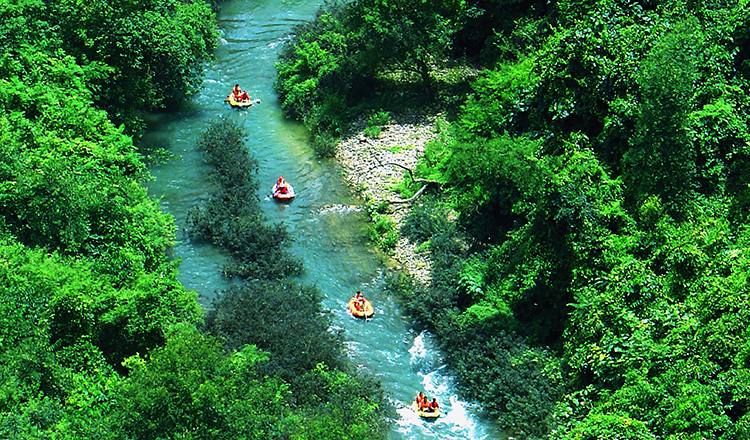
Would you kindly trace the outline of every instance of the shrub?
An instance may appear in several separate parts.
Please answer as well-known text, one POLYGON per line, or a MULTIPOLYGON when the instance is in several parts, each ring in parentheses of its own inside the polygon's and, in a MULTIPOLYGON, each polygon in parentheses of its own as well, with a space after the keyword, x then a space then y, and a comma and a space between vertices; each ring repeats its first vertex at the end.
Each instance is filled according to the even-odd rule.
POLYGON ((261 215, 257 192, 258 184, 254 177, 257 170, 257 161, 251 157, 244 146, 244 134, 236 123, 226 120, 220 120, 210 125, 197 143, 203 152, 207 162, 215 166, 210 178, 214 185, 208 199, 187 212, 188 232, 191 237, 208 240, 230 252, 233 260, 224 268, 225 275, 246 278, 278 279, 299 274, 302 270, 302 263, 286 251, 292 239, 286 228, 281 225, 265 224, 261 215))
POLYGON ((327 132, 321 132, 313 135, 312 146, 315 153, 320 157, 328 158, 335 157, 337 150, 337 146, 339 139, 327 132))
POLYGON ((209 331, 225 339, 227 348, 236 349, 251 343, 270 353, 270 361, 263 367, 266 373, 279 375, 291 383, 296 383, 301 375, 316 368, 317 364, 324 364, 332 368, 345 369, 347 364, 342 341, 342 334, 338 331, 329 331, 331 317, 322 308, 319 301, 320 292, 315 288, 288 281, 276 282, 258 280, 223 292, 213 301, 213 309, 208 314, 206 322, 209 331))
POLYGON ((376 244, 379 248, 385 252, 392 251, 395 247, 399 240, 399 236, 395 222, 390 216, 374 213, 370 222, 365 232, 369 240, 376 244))
POLYGON ((404 222, 401 228, 401 234, 418 243, 422 243, 427 241, 432 237, 440 233, 448 232, 451 226, 442 210, 433 202, 428 202, 416 205, 404 222))
POLYGON ((386 111, 380 110, 370 115, 368 119, 368 126, 372 127, 374 126, 378 126, 382 127, 390 123, 390 113, 386 111))
POLYGON ((382 131, 382 129, 380 126, 369 126, 364 129, 363 133, 365 137, 372 138, 378 138, 382 131))
POLYGON ((451 364, 459 379, 459 388, 463 394, 480 402, 484 410, 497 419, 502 426, 512 427, 511 430, 525 437, 534 438, 543 438, 553 424, 552 419, 555 403, 560 396, 562 377, 559 362, 545 350, 528 346, 522 338, 502 331, 497 333, 469 332, 460 339, 454 339, 448 348, 451 364))

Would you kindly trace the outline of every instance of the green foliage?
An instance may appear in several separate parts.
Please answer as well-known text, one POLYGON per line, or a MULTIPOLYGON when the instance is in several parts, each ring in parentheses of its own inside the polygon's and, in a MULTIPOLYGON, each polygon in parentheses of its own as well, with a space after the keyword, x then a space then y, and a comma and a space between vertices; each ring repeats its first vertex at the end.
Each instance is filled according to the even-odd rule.
POLYGON ((104 63, 108 66, 109 76, 105 84, 96 84, 98 92, 97 101, 117 119, 132 117, 134 111, 175 105, 199 90, 202 81, 204 61, 211 60, 218 36, 214 14, 205 1, 186 2, 170 1, 109 4, 93 4, 83 8, 73 0, 57 2, 49 8, 51 25, 58 27, 60 35, 67 45, 66 50, 80 62, 104 63))
POLYGON ((368 118, 367 126, 364 130, 363 134, 367 137, 372 138, 377 138, 381 133, 384 126, 390 122, 390 114, 385 111, 379 111, 371 114, 368 118))
POLYGON ((445 155, 441 167, 443 171, 443 179, 449 188, 456 188, 454 205, 460 212, 467 228, 479 237, 491 238, 504 235, 504 230, 515 222, 527 202, 526 197, 532 198, 531 193, 546 184, 545 179, 549 178, 538 163, 537 155, 540 148, 540 142, 505 135, 491 139, 481 139, 476 142, 456 141, 448 147, 450 153, 445 155))
POLYGON ((3 204, 6 209, 5 223, 11 233, 30 246, 42 246, 70 254, 81 254, 96 257, 100 255, 117 255, 127 249, 136 266, 150 270, 160 265, 165 247, 172 244, 173 227, 171 217, 160 212, 157 204, 149 198, 138 182, 146 177, 145 169, 130 139, 108 121, 104 112, 96 110, 91 105, 90 94, 77 75, 85 76, 86 69, 78 68, 69 56, 61 60, 39 52, 27 51, 23 62, 30 64, 12 63, 14 73, 26 78, 25 69, 32 70, 32 63, 42 63, 33 68, 34 75, 27 78, 28 84, 19 83, 18 78, 7 78, 2 81, 4 99, 0 103, 5 113, 0 122, 6 129, 0 155, 2 166, 3 204), (54 81, 39 92, 38 99, 29 99, 28 87, 36 87, 37 81, 54 81), (65 85, 57 85, 54 78, 65 78, 65 85), (146 218, 153 218, 148 222, 139 222, 146 218))
POLYGON ((451 350, 453 367, 461 380, 460 385, 463 392, 481 402, 487 412, 498 419, 502 426, 513 426, 513 431, 525 437, 542 438, 553 424, 552 418, 554 406, 560 394, 559 388, 562 381, 560 365, 550 354, 541 349, 527 346, 521 338, 501 332, 496 334, 467 334, 461 338, 456 338, 452 342, 463 346, 462 350, 451 350))
POLYGON ((540 77, 537 72, 537 67, 532 59, 527 58, 515 64, 502 65, 497 69, 486 72, 472 84, 474 92, 465 105, 461 115, 460 128, 468 136, 475 136, 485 138, 491 138, 502 135, 508 132, 515 134, 523 132, 528 126, 532 103, 533 92, 539 87, 540 77))
MULTIPOLYGON (((443 183, 447 210, 417 208, 402 232, 414 240, 425 240, 436 215, 446 221, 448 211, 459 213, 458 228, 440 228, 428 235, 433 267, 431 286, 413 285, 407 278, 391 281, 407 311, 443 338, 461 388, 523 437, 563 439, 742 438, 747 431, 746 352, 747 314, 740 309, 747 301, 746 217, 747 109, 746 67, 736 57, 747 49, 746 2, 680 4, 672 1, 627 3, 606 0, 598 2, 559 1, 543 15, 527 14, 514 29, 496 33, 498 64, 481 75, 448 134, 428 146, 416 173, 443 183), (548 382, 517 381, 502 355, 545 351, 541 364, 558 367, 548 382), (513 400, 527 389, 545 390, 517 403, 513 400)), ((528 372, 524 378, 541 376, 528 372)))
POLYGON ((638 420, 634 420, 626 414, 594 414, 586 417, 569 435, 563 438, 586 440, 652 440, 657 438, 647 430, 646 424, 638 420))
MULTIPOLYGON (((20 310, 24 310, 24 303, 43 305, 42 309, 35 311, 42 319, 28 327, 20 327, 30 334, 40 331, 48 344, 64 347, 83 341, 90 341, 98 347, 113 366, 117 367, 125 357, 154 346, 162 340, 167 327, 173 323, 182 321, 198 322, 201 316, 193 293, 188 293, 176 280, 176 272, 173 265, 165 265, 160 272, 153 274, 139 273, 131 285, 117 289, 104 277, 97 273, 93 265, 85 260, 79 262, 53 255, 46 257, 39 253, 31 253, 18 246, 7 246, 2 248, 2 258, 7 262, 0 276, 10 288, 7 292, 9 304, 15 304, 20 310)), ((13 337, 7 341, 12 346, 13 337)))
POLYGON ((346 7, 333 3, 318 12, 314 21, 296 27, 294 31, 295 38, 285 45, 276 65, 278 73, 274 88, 278 92, 284 111, 296 119, 305 121, 314 134, 328 131, 333 136, 341 136, 350 122, 347 107, 347 97, 348 91, 345 84, 358 74, 355 64, 356 58, 353 52, 356 46, 351 40, 351 31, 346 25, 344 11, 346 7))
POLYGON ((399 239, 398 229, 394 220, 389 215, 381 214, 376 211, 371 213, 370 217, 370 221, 365 229, 365 232, 368 239, 379 247, 383 251, 388 252, 394 249, 399 239))
POLYGON ((696 149, 687 133, 686 123, 689 119, 688 114, 695 106, 693 99, 695 95, 694 87, 698 73, 695 65, 682 60, 696 59, 698 50, 704 37, 695 30, 695 24, 689 21, 677 27, 674 32, 665 34, 648 53, 641 63, 636 81, 641 90, 641 101, 633 145, 623 157, 623 166, 638 171, 629 173, 628 189, 636 194, 658 193, 665 201, 681 200, 697 185, 696 149))
MULTIPOLYGON (((157 2, 146 1, 131 3, 100 3, 81 6, 78 2, 66 0, 49 4, 25 0, 19 2, 5 3, 0 7, 5 37, 0 43, 7 55, 32 47, 49 54, 72 56, 76 64, 90 72, 84 78, 94 101, 119 123, 126 122, 128 131, 135 132, 139 131, 137 112, 176 104, 199 90, 203 73, 203 62, 211 58, 218 37, 214 15, 207 3, 200 1, 186 3, 177 1, 157 2)), ((64 83, 55 79, 51 84, 64 83)))
POLYGON ((409 1, 397 0, 393 1, 369 0, 354 3, 351 14, 354 20, 354 27, 359 30, 363 52, 362 58, 369 71, 377 71, 384 68, 412 71, 418 74, 422 82, 423 91, 430 95, 434 93, 431 74, 432 65, 443 61, 450 48, 452 28, 450 20, 461 7, 461 2, 443 1, 422 2, 417 8, 409 1))
POLYGON ((337 144, 339 139, 330 134, 326 132, 324 132, 317 134, 313 135, 312 145, 315 152, 318 156, 323 157, 335 157, 337 150, 337 144))
POLYGON ((412 242, 421 243, 428 241, 433 236, 447 232, 452 228, 452 224, 446 220, 446 211, 444 207, 437 206, 429 202, 416 205, 405 220, 399 233, 409 238, 412 242))
POLYGON ((138 280, 126 288, 117 289, 85 259, 78 261, 71 258, 29 249, 19 244, 4 244, 0 249, 0 259, 3 263, 0 272, 0 300, 2 315, 0 322, 0 413, 0 436, 7 438, 110 438, 116 428, 106 422, 114 387, 119 380, 117 373, 124 358, 139 352, 145 352, 163 342, 170 326, 177 322, 197 323, 202 318, 194 294, 188 294, 176 280, 176 272, 165 271, 154 275, 136 274, 138 280))
POLYGON ((329 368, 321 364, 301 378, 300 395, 308 399, 308 407, 301 411, 293 426, 298 427, 291 439, 323 439, 328 440, 385 438, 388 432, 381 416, 391 406, 373 383, 329 368))
POLYGON ((330 331, 330 316, 321 309, 318 290, 291 282, 258 281, 225 291, 215 301, 207 319, 207 330, 226 339, 226 346, 233 350, 251 343, 269 352, 269 361, 258 367, 259 374, 281 378, 290 385, 289 401, 298 409, 288 424, 296 433, 292 438, 358 439, 383 438, 388 429, 385 416, 391 408, 381 388, 370 379, 346 373, 350 368, 344 350, 342 333, 330 331))
MULTIPOLYGON (((419 103, 435 111, 435 98, 441 99, 440 107, 456 101, 451 89, 465 84, 466 70, 458 69, 458 79, 448 79, 447 75, 436 75, 434 70, 451 65, 447 60, 452 44, 451 38, 464 16, 464 2, 448 1, 421 2, 417 7, 410 1, 369 0, 358 2, 328 2, 319 10, 314 20, 296 27, 293 33, 294 37, 285 45, 276 66, 278 73, 275 87, 286 113, 297 120, 302 120, 314 134, 329 132, 334 138, 344 135, 353 121, 359 116, 380 109, 375 115, 385 118, 384 107, 398 112, 403 109, 405 103, 419 103), (436 93, 438 87, 445 88, 443 95, 436 93)), ((378 128, 368 128, 368 136, 378 136, 378 128)), ((387 122, 372 123, 371 127, 382 126, 387 122)))
POLYGON ((382 131, 382 127, 378 125, 374 126, 369 126, 364 129, 363 133, 365 137, 372 138, 378 138, 380 135, 382 131))
POLYGON ((368 118, 368 126, 372 127, 375 126, 384 126, 390 123, 391 118, 390 113, 386 111, 380 110, 381 111, 373 112, 368 118))
POLYGON ((192 327, 175 327, 168 337, 164 347, 153 350, 147 356, 135 356, 125 363, 131 372, 118 389, 117 404, 111 414, 111 422, 122 427, 123 437, 138 439, 169 438, 187 438, 204 439, 221 437, 231 439, 248 438, 252 439, 277 438, 285 431, 283 420, 288 411, 287 401, 289 394, 285 385, 275 380, 259 378, 255 371, 256 363, 264 361, 265 355, 253 346, 245 346, 229 355, 224 354, 218 341, 203 336, 192 327))
POLYGON ((317 289, 290 282, 264 282, 258 281, 225 291, 214 301, 213 308, 207 315, 207 329, 226 340, 227 348, 236 349, 250 343, 270 353, 270 361, 264 368, 273 374, 279 374, 288 381, 296 383, 300 376, 322 363, 333 368, 342 369, 346 366, 341 333, 329 332, 330 318, 321 308, 317 289))

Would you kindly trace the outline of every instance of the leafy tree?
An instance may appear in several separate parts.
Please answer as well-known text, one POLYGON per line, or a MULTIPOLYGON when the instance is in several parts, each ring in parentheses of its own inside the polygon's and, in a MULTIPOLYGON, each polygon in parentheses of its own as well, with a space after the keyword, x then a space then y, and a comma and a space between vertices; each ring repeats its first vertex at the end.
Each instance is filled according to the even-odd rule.
POLYGON ((390 414, 392 409, 377 386, 370 380, 360 377, 346 374, 340 371, 332 370, 321 364, 301 378, 299 393, 308 401, 293 417, 295 429, 291 437, 293 439, 321 439, 325 440, 387 438, 390 426, 384 422, 383 414, 390 414))
POLYGON ((274 87, 279 94, 283 109, 291 116, 304 122, 317 137, 328 136, 338 137, 343 135, 351 119, 348 107, 348 95, 358 92, 347 85, 355 82, 354 78, 361 80, 362 72, 356 62, 357 41, 347 21, 348 7, 337 3, 330 3, 318 11, 313 21, 295 27, 293 40, 285 45, 276 64, 276 68, 278 72, 274 87))
POLYGON ((449 0, 424 2, 415 7, 414 2, 406 0, 369 0, 356 2, 350 14, 358 19, 352 24, 360 33, 360 37, 363 44, 363 59, 369 71, 375 72, 384 69, 416 72, 421 80, 424 91, 428 94, 434 93, 431 76, 432 64, 441 63, 450 50, 452 28, 450 20, 463 6, 463 2, 449 0))
POLYGON ((50 25, 58 27, 60 36, 66 43, 65 50, 82 63, 96 62, 105 64, 111 74, 105 83, 92 84, 97 92, 96 100, 117 120, 132 116, 132 112, 143 109, 147 110, 174 105, 198 91, 202 82, 203 63, 211 58, 218 37, 214 13, 205 1, 180 2, 175 0, 161 1, 144 0, 136 2, 108 2, 92 3, 83 8, 75 1, 56 2, 49 7, 50 25))
POLYGON ((632 141, 634 145, 623 158, 625 168, 632 171, 627 172, 629 191, 641 194, 658 194, 667 202, 693 191, 697 183, 696 150, 686 132, 685 122, 695 105, 693 100, 697 71, 692 62, 697 56, 697 48, 701 46, 702 37, 696 33, 694 24, 686 23, 673 32, 666 34, 655 46, 642 62, 637 81, 642 91, 642 102, 640 106, 636 133, 632 141))
POLYGON ((265 355, 253 346, 247 346, 229 355, 224 355, 219 342, 198 333, 194 328, 177 326, 168 336, 165 346, 153 350, 146 356, 135 356, 125 363, 131 371, 128 378, 123 381, 111 414, 111 423, 121 427, 121 438, 147 439, 160 438, 188 438, 199 439, 222 438, 232 439, 249 438, 253 439, 282 438, 282 433, 289 428, 284 426, 283 420, 289 411, 287 406, 288 392, 285 384, 257 376, 254 365, 264 360, 265 355))

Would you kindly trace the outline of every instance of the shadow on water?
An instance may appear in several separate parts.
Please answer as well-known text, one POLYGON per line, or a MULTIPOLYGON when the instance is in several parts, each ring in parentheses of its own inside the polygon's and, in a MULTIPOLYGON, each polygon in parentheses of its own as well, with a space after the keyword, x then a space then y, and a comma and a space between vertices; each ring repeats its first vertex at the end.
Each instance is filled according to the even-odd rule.
POLYGON ((300 281, 318 286, 324 295, 323 305, 334 312, 334 325, 345 330, 350 356, 357 365, 379 378, 399 411, 400 417, 389 437, 393 439, 497 439, 506 437, 493 423, 475 415, 470 405, 458 398, 450 377, 430 335, 411 332, 410 325, 383 284, 383 258, 367 242, 362 231, 366 221, 358 200, 343 182, 340 169, 335 162, 315 157, 309 144, 309 133, 302 125, 284 118, 273 89, 276 58, 293 25, 313 17, 322 1, 229 0, 223 3, 219 20, 223 32, 214 63, 207 67, 204 90, 179 112, 152 116, 144 143, 167 148, 179 158, 151 169, 155 179, 147 184, 149 193, 160 200, 164 210, 176 217, 178 243, 173 252, 180 260, 180 279, 187 288, 198 292, 201 304, 208 305, 216 292, 230 286, 219 273, 227 258, 222 252, 208 245, 192 242, 185 233, 187 211, 206 196, 206 174, 208 170, 195 146, 195 142, 211 121, 220 118, 232 118, 249 134, 245 144, 259 163, 260 199, 268 220, 285 224, 295 239, 292 251, 302 259, 307 270, 300 281), (444 415, 433 422, 423 421, 407 407, 419 389, 441 402, 444 415), (368 321, 354 319, 345 307, 348 300, 357 289, 363 291, 376 307, 376 316, 368 321), (245 109, 230 108, 223 100, 236 82, 262 103, 245 109), (271 187, 280 174, 294 185, 297 197, 289 203, 277 203, 269 197, 271 187))

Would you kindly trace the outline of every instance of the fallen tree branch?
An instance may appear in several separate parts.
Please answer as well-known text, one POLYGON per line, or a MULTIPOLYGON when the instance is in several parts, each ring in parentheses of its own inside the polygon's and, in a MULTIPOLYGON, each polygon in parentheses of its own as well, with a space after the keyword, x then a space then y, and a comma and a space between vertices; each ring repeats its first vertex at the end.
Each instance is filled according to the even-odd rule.
POLYGON ((368 174, 374 169, 390 165, 398 167, 407 171, 413 183, 422 183, 424 184, 413 196, 408 199, 389 199, 385 202, 392 204, 404 204, 411 203, 424 193, 430 186, 440 187, 441 183, 437 181, 420 178, 415 178, 412 169, 401 164, 392 162, 382 163, 378 158, 374 158, 379 164, 358 175, 357 179, 357 183, 359 183, 362 177, 368 174))
POLYGON ((413 196, 408 199, 402 200, 404 199, 392 199, 386 200, 389 202, 387 203, 395 204, 410 203, 419 197, 430 185, 431 184, 427 183, 424 185, 413 196))
POLYGON ((410 176, 413 183, 425 183, 429 185, 441 186, 441 183, 437 181, 420 178, 415 178, 411 169, 407 167, 400 164, 389 162, 384 165, 393 165, 399 167, 408 171, 410 176))
POLYGON ((414 178, 412 169, 400 164, 391 162, 389 162, 383 165, 391 165, 399 167, 409 172, 409 174, 412 179, 412 180, 416 180, 414 178))

